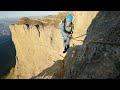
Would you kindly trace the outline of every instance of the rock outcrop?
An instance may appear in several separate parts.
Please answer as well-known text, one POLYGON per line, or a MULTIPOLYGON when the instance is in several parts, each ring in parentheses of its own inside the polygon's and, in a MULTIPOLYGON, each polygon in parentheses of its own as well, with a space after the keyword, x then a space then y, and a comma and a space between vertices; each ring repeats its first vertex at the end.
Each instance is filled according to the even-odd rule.
POLYGON ((87 36, 85 37, 83 45, 76 46, 75 48, 72 48, 66 56, 64 60, 65 60, 64 67, 65 67, 65 71, 64 78, 67 79, 115 79, 120 78, 120 39, 120 12, 118 11, 100 11, 93 20, 92 22, 87 30, 87 36), (71 58, 69 57, 71 54, 71 58))
MULTIPOLYGON (((12 74, 10 78, 16 79, 14 78, 25 79, 31 78, 34 79, 54 79, 59 78, 59 79, 63 78, 64 74, 64 61, 63 61, 65 54, 62 53, 63 49, 63 45, 61 33, 58 27, 58 25, 60 22, 60 21, 64 19, 67 13, 72 13, 76 19, 74 20, 75 26, 75 32, 73 35, 73 37, 79 36, 85 33, 92 20, 98 12, 97 11, 83 12, 78 12, 74 11, 76 12, 68 12, 57 14, 59 15, 50 16, 40 19, 33 19, 31 18, 23 17, 15 24, 10 25, 10 29, 12 34, 12 39, 14 43, 16 50, 16 65, 12 74), (85 21, 86 19, 86 23, 85 21)), ((77 41, 72 40, 74 41, 71 44, 71 48, 73 43, 74 44, 77 45, 81 43, 77 41)))
POLYGON ((14 74, 14 78, 29 78, 33 77, 37 75, 41 72, 47 68, 51 66, 56 62, 53 61, 61 60, 64 58, 60 56, 59 53, 62 52, 61 48, 62 44, 62 40, 60 30, 57 29, 51 26, 46 27, 43 29, 39 29, 39 23, 38 25, 37 23, 38 27, 32 24, 31 26, 28 22, 27 24, 23 24, 19 25, 18 24, 12 25, 10 27, 12 34, 12 40, 14 41, 16 50, 17 61, 14 74))

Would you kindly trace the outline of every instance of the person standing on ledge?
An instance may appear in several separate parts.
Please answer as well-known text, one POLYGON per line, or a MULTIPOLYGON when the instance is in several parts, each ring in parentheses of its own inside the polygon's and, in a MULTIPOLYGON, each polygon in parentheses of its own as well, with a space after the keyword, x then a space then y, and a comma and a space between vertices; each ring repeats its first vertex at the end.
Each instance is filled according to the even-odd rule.
POLYGON ((69 45, 70 39, 72 36, 74 29, 74 24, 72 22, 73 18, 72 14, 68 14, 65 19, 60 22, 59 24, 59 28, 60 28, 63 39, 63 45, 64 49, 63 53, 67 53, 65 52, 69 49, 69 45))

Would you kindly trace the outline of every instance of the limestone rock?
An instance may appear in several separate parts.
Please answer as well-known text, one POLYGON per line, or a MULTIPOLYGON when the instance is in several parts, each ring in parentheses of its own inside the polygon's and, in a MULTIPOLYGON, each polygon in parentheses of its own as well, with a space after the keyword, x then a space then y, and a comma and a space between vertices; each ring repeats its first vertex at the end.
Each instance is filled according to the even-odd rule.
MULTIPOLYGON (((62 36, 59 28, 58 27, 59 22, 64 19, 67 13, 73 13, 74 16, 77 20, 74 21, 76 27, 79 26, 78 21, 83 22, 81 21, 87 20, 87 24, 85 23, 81 23, 80 28, 75 29, 75 32, 73 36, 75 37, 84 34, 79 32, 83 31, 86 32, 87 28, 97 13, 97 11, 93 12, 89 12, 85 11, 86 12, 68 12, 57 14, 59 15, 50 16, 40 19, 33 19, 25 17, 23 17, 15 24, 10 25, 10 29, 12 34, 12 40, 14 43, 16 50, 16 65, 11 77, 8 78, 13 78, 13 79, 17 78, 22 79, 27 79, 31 78, 36 79, 54 79, 63 78, 64 74, 64 63, 63 59, 66 54, 63 54, 63 45, 62 36), (85 30, 82 26, 85 26, 86 28, 85 30), (88 16, 88 18, 87 15, 91 15, 91 17, 88 16), (41 26, 44 26, 44 28, 41 28, 41 26), (87 25, 82 25, 82 24, 86 24, 87 25)), ((73 47, 72 44, 73 44, 78 45, 80 42, 73 40, 73 42, 71 43, 71 47, 73 47)), ((71 59, 72 57, 68 55, 71 59)))
POLYGON ((76 54, 74 54, 69 60, 69 56, 67 54, 64 60, 66 63, 64 64, 65 70, 66 74, 65 72, 64 78, 67 79, 115 79, 120 78, 120 40, 120 12, 118 11, 100 11, 93 20, 87 30, 87 35, 85 38, 83 45, 78 46, 80 47, 75 47, 75 49, 72 48, 76 54), (94 43, 89 41, 94 41, 105 42, 103 43, 94 43), (113 43, 108 43, 108 42, 112 42, 113 43), (71 64, 68 62, 72 62, 71 64), (88 41, 90 42, 85 42, 88 41))

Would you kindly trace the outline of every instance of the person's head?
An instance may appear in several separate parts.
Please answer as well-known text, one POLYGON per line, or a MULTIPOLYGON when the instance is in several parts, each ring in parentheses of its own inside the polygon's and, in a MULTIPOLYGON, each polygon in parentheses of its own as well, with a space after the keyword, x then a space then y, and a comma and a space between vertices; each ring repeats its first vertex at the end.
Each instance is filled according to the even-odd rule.
POLYGON ((69 13, 66 17, 66 24, 68 27, 71 23, 73 19, 73 16, 70 14, 69 13))

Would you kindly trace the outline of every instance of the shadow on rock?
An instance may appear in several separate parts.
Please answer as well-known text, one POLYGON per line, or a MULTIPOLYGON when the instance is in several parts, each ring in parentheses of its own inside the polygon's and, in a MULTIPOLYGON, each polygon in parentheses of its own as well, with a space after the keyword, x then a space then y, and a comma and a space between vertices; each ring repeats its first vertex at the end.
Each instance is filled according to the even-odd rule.
POLYGON ((65 69, 67 71, 68 68, 69 70, 72 64, 72 62, 73 64, 75 60, 70 60, 74 57, 75 57, 76 54, 77 56, 77 50, 78 52, 81 48, 80 47, 82 46, 78 45, 74 47, 70 47, 67 52, 64 60, 66 61, 61 60, 57 60, 52 66, 44 70, 39 74, 37 76, 30 78, 33 79, 63 79, 64 77, 64 73, 68 73, 64 71, 65 69), (66 66, 67 64, 67 67, 64 67, 64 64, 66 66))
POLYGON ((64 70, 63 72, 63 60, 56 60, 58 61, 54 61, 56 62, 50 67, 44 70, 39 74, 36 76, 30 79, 62 79, 63 77, 64 72, 63 74, 64 70))
MULTIPOLYGON (((68 50, 66 55, 64 59, 64 77, 62 78, 66 79, 64 78, 70 76, 69 74, 73 73, 71 71, 71 70, 73 66, 76 61, 76 58, 80 58, 82 56, 83 52, 83 46, 81 45, 77 45, 74 47, 70 47, 69 50, 68 50)), ((68 79, 69 79, 69 78, 68 77, 68 79)))
MULTIPOLYGON (((2 77, 4 76, 10 72, 11 68, 15 67, 16 63, 16 50, 14 44, 15 43, 13 43, 11 38, 8 39, 10 40, 7 40, 0 44, 0 78, 4 78, 2 77)), ((1 40, 0 42, 2 42, 1 40)))

